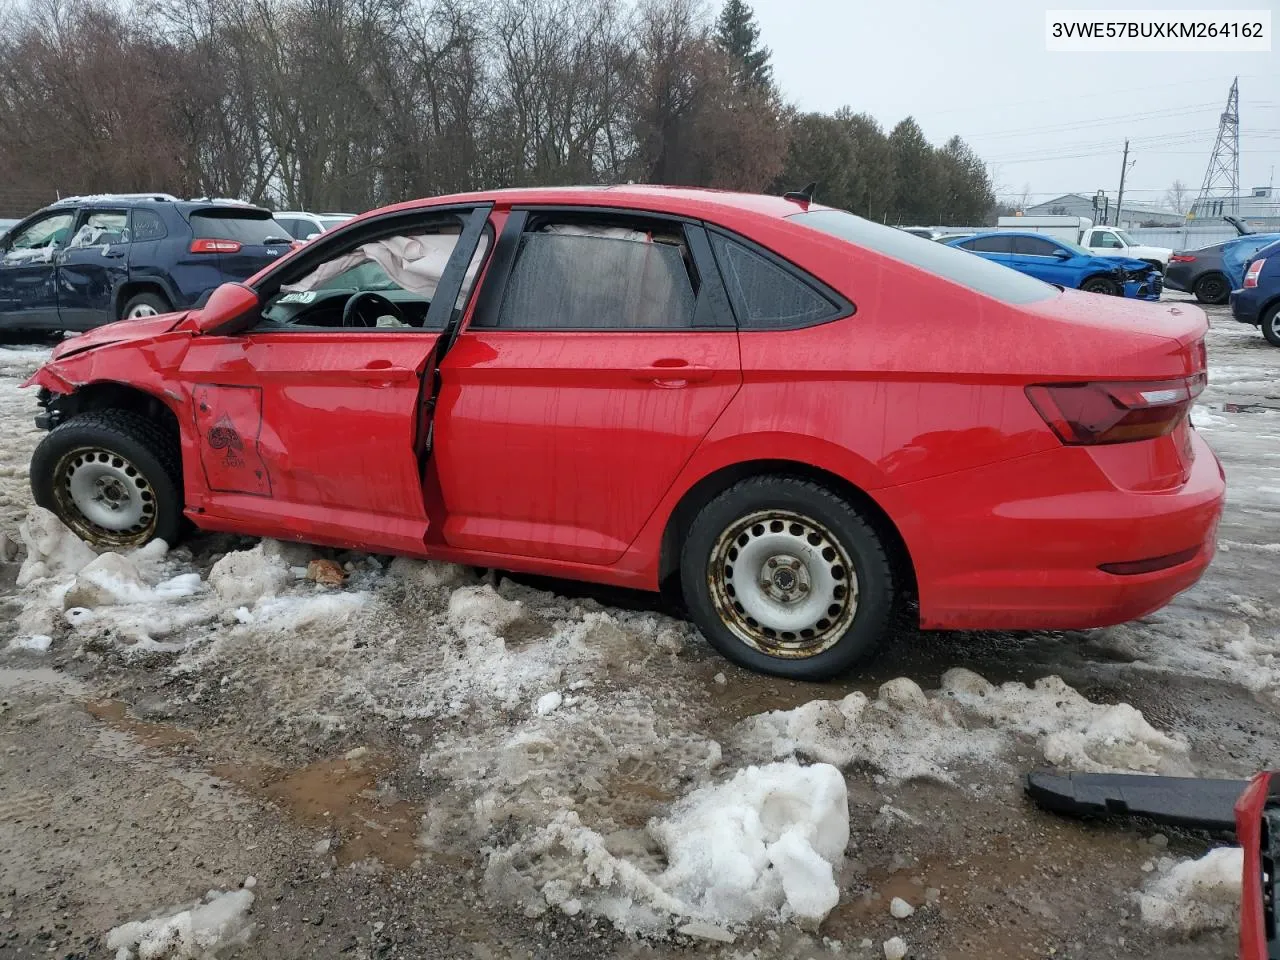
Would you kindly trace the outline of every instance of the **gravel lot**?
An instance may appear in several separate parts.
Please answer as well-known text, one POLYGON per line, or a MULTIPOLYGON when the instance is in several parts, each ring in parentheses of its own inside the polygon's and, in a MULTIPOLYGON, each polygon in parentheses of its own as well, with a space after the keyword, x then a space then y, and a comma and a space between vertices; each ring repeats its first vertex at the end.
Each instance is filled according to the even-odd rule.
MULTIPOLYGON (((1193 416, 1228 470, 1229 498, 1216 561, 1200 584, 1143 622, 1087 633, 901 635, 861 674, 839 683, 806 686, 749 675, 716 658, 693 629, 643 597, 401 561, 206 535, 168 553, 133 557, 90 597, 85 577, 0 587, 0 958, 116 956, 119 925, 192 905, 211 891, 248 890, 179 920, 159 957, 410 958, 884 957, 893 936, 916 958, 1234 957, 1231 892, 1207 886, 1186 896, 1169 876, 1175 862, 1201 857, 1223 839, 1126 823, 1084 825, 1039 813, 1021 796, 1020 773, 1048 763, 1244 777, 1280 757, 1280 382, 1280 350, 1211 307, 1210 386, 1193 416), (727 889, 717 824, 747 799, 704 792, 753 764, 799 761, 839 766, 848 795, 850 842, 833 875, 840 901, 818 928, 761 872, 749 891, 727 889), (299 574, 316 558, 348 566, 345 584, 326 588, 299 574), (908 917, 890 915, 895 896, 916 908, 908 917), (991 689, 952 668, 965 668, 1004 688, 991 689), (52 638, 47 652, 29 649, 33 635, 52 638), (674 877, 674 858, 689 858, 684 878, 674 877)), ((30 504, 25 464, 36 441, 34 396, 17 388, 49 347, 0 345, 0 527, 15 539, 30 504)))

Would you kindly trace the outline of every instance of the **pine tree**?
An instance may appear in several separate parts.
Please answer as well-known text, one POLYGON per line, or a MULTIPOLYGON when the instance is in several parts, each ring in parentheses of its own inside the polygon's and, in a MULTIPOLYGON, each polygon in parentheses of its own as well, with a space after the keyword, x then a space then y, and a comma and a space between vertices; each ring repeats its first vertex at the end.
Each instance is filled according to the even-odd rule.
POLYGON ((744 0, 727 0, 716 22, 715 37, 716 45, 729 57, 738 85, 744 89, 751 88, 764 91, 771 90, 773 85, 772 68, 770 63, 771 51, 760 44, 760 29, 755 20, 753 12, 744 0))

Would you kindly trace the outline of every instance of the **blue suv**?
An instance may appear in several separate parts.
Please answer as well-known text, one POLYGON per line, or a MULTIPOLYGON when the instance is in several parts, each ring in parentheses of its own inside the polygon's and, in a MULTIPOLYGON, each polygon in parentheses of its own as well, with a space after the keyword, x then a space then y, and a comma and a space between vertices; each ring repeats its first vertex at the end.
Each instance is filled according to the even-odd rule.
POLYGON ((953 241, 949 245, 965 249, 1034 277, 1060 286, 1089 292, 1149 300, 1158 300, 1164 286, 1159 270, 1145 261, 1130 258, 1098 256, 1083 248, 1043 234, 1031 232, 998 231, 983 233, 953 241))
POLYGON ((290 250, 293 240, 267 210, 233 201, 181 201, 167 194, 129 194, 66 198, 18 222, 0 237, 0 330, 84 330, 123 318, 139 318, 192 307, 223 281, 245 279, 290 250))
POLYGON ((1242 287, 1231 292, 1230 303, 1232 314, 1236 320, 1260 326, 1265 337, 1272 345, 1280 347, 1280 240, 1258 250, 1250 259, 1245 267, 1242 287))

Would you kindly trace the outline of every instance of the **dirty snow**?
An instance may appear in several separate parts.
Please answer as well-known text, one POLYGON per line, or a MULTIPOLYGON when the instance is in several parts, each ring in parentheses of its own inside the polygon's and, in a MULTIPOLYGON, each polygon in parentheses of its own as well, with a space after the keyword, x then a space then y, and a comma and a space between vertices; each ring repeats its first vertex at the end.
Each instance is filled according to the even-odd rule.
POLYGON ((1166 856, 1157 861, 1155 877, 1138 897, 1142 919, 1148 924, 1180 936, 1188 936, 1207 930, 1230 930, 1238 926, 1241 900, 1243 867, 1243 850, 1238 847, 1220 847, 1198 859, 1177 861, 1166 856))
POLYGON ((1088 772, 1129 771, 1173 773, 1186 770, 1188 748, 1184 739, 1158 732, 1129 704, 1107 706, 1092 703, 1056 677, 1042 678, 1029 687, 1015 681, 996 686, 965 668, 953 668, 943 675, 940 690, 927 694, 911 679, 901 676, 882 685, 874 701, 857 691, 839 701, 815 700, 789 711, 774 711, 746 719, 737 730, 737 745, 751 756, 775 758, 798 756, 847 768, 866 764, 891 783, 922 778, 952 783, 954 768, 962 762, 996 762, 1010 751, 1016 736, 1031 739, 1048 762, 1088 772))
POLYGON ((245 888, 228 892, 210 890, 203 899, 154 918, 126 923, 109 931, 105 941, 107 948, 114 951, 117 960, 215 960, 221 952, 247 943, 254 927, 247 917, 254 900, 254 896, 247 883, 245 888))

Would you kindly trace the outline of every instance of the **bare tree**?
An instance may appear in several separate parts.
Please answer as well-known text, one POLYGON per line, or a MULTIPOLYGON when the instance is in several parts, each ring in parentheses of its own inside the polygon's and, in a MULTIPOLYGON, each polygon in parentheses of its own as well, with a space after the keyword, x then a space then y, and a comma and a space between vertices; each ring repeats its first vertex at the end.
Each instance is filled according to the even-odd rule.
POLYGON ((1182 214, 1187 212, 1191 198, 1190 188, 1180 180, 1176 179, 1166 192, 1165 197, 1166 205, 1175 212, 1182 214))

